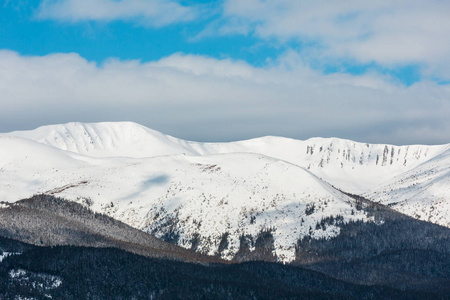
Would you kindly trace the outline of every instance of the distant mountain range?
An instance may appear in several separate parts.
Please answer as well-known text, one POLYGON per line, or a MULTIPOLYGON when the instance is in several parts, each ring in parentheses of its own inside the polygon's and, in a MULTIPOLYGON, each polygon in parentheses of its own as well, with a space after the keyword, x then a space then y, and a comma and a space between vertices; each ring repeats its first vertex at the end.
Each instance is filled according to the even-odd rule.
POLYGON ((333 138, 314 138, 302 141, 278 137, 266 137, 232 143, 202 143, 186 141, 168 136, 134 123, 121 122, 117 123, 73 123, 40 127, 35 130, 0 134, 0 196, 3 202, 12 202, 42 193, 70 199, 163 239, 208 255, 219 255, 225 259, 232 259, 238 251, 244 237, 248 237, 251 250, 261 232, 270 231, 273 236, 274 250, 277 260, 288 262, 295 259, 296 242, 306 236, 317 238, 338 236, 340 228, 333 223, 325 228, 316 225, 322 221, 332 218, 345 223, 358 220, 374 222, 373 218, 357 207, 355 200, 344 193, 361 196, 413 217, 450 227, 450 144, 435 146, 414 145, 410 146, 374 145, 333 138))
MULTIPOLYGON (((133 122, 84 124, 74 123, 41 127, 35 130, 0 134, 0 274, 5 292, 0 297, 8 297, 21 290, 24 296, 42 295, 44 291, 56 297, 107 297, 110 290, 100 283, 93 290, 76 288, 80 283, 71 280, 72 275, 90 277, 77 268, 77 263, 104 255, 110 266, 93 266, 91 282, 97 282, 94 275, 117 271, 116 259, 139 260, 143 267, 133 271, 155 279, 182 275, 163 271, 168 265, 186 263, 206 266, 176 265, 183 270, 196 270, 190 280, 196 282, 210 277, 223 276, 211 286, 202 281, 198 289, 176 286, 168 288, 167 281, 141 288, 129 283, 122 292, 130 290, 150 295, 191 295, 193 299, 202 296, 233 295, 238 298, 264 298, 264 289, 283 298, 379 298, 446 298, 450 291, 450 144, 435 146, 414 145, 410 146, 374 145, 333 138, 315 138, 303 141, 277 137, 266 137, 230 143, 202 143, 186 141, 165 135, 133 122), (239 271, 269 282, 276 277, 281 284, 246 286, 230 279, 239 271), (258 263, 237 267, 224 265, 255 261, 290 263, 291 267, 258 263), (318 280, 302 284, 287 280, 287 276, 312 276, 318 280), (145 261, 120 251, 130 252, 151 259, 145 261), (57 255, 60 264, 46 259, 47 255, 57 255), (92 248, 116 248, 120 252, 96 250, 92 248), (30 257, 43 256, 38 265, 30 257), (77 257, 73 264, 60 261, 77 257), (36 290, 36 285, 49 287, 36 290), (88 294, 76 294, 82 290, 88 294)), ((108 279, 108 285, 118 285, 118 279, 108 279)))

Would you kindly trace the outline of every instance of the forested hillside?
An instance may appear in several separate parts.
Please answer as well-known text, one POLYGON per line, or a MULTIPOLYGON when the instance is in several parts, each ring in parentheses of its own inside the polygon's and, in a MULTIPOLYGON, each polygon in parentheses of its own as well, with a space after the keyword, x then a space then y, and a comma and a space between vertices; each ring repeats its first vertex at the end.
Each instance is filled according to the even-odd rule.
POLYGON ((72 247, 29 247, 25 250, 20 244, 15 249, 11 241, 1 238, 0 247, 8 243, 8 251, 24 251, 19 254, 10 256, 0 263, 0 299, 16 299, 20 297, 30 299, 428 299, 445 298, 445 294, 403 291, 381 286, 366 286, 347 283, 304 268, 261 262, 227 265, 220 264, 207 266, 164 260, 147 258, 115 249, 72 247))

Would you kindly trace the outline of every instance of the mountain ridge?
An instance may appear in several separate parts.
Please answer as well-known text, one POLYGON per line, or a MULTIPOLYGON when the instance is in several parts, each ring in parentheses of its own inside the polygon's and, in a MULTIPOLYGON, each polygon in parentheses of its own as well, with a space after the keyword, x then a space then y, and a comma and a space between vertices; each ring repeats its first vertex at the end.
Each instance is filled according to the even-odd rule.
POLYGON ((72 123, 43 126, 31 131, 13 132, 7 135, 27 138, 65 150, 96 157, 123 156, 139 158, 178 154, 195 155, 224 154, 237 152, 262 154, 289 162, 315 171, 313 172, 331 184, 352 193, 362 193, 401 173, 409 170, 450 148, 450 144, 446 144, 434 146, 418 145, 399 146, 384 144, 372 144, 355 142, 350 140, 334 138, 311 138, 304 141, 287 138, 269 136, 234 142, 222 143, 206 143, 187 141, 166 135, 138 124, 130 122, 106 123, 72 123), (340 180, 343 173, 349 180, 340 180), (367 172, 369 166, 372 172, 367 172))
MULTIPOLYGON (((315 225, 323 219, 342 217, 345 222, 356 220, 374 221, 366 214, 357 209, 354 201, 340 191, 361 195, 378 202, 391 204, 380 196, 399 187, 397 199, 412 189, 401 189, 400 183, 390 187, 391 182, 400 182, 403 175, 414 176, 418 171, 443 174, 444 178, 450 178, 448 171, 450 164, 444 164, 438 172, 441 162, 446 162, 450 144, 435 146, 414 145, 410 146, 374 145, 338 139, 313 138, 305 141, 276 137, 267 137, 228 143, 203 143, 186 141, 168 136, 134 123, 74 123, 41 127, 33 131, 0 134, 0 178, 3 185, 0 196, 8 201, 29 197, 36 193, 48 193, 78 202, 88 201, 93 209, 118 219, 132 226, 152 233, 161 238, 171 239, 186 248, 196 247, 200 252, 211 255, 219 251, 222 257, 229 259, 236 254, 244 236, 250 235, 247 241, 252 250, 260 234, 269 230, 273 236, 274 252, 281 261, 291 261, 294 257, 296 240, 302 236, 331 237, 340 233, 338 227, 332 224, 325 231, 315 225)), ((435 218, 430 220, 448 227, 447 209, 450 205, 446 199, 436 198, 443 206, 434 212, 435 218)), ((413 200, 408 200, 407 205, 391 207, 418 218, 429 219, 429 214, 417 214, 413 200)), ((432 195, 421 209, 431 209, 435 200, 432 195)), ((420 180, 426 181, 431 177, 427 175, 420 180)), ((449 193, 440 188, 445 197, 449 193)))

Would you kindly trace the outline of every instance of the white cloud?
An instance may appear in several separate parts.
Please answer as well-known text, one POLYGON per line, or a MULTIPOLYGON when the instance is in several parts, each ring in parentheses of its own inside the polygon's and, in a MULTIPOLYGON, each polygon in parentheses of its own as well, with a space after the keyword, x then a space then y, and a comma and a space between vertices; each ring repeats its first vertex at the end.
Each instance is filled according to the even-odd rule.
POLYGON ((353 0, 335 1, 279 0, 275 1, 259 0, 226 0, 211 4, 186 6, 175 0, 44 0, 39 8, 37 16, 42 19, 52 19, 67 22, 124 20, 147 26, 162 26, 178 22, 191 21, 202 18, 211 20, 197 36, 191 37, 191 41, 197 41, 202 38, 220 35, 244 35, 253 34, 263 39, 275 39, 282 43, 292 39, 301 41, 303 56, 308 56, 311 64, 332 64, 339 60, 360 64, 368 64, 375 63, 384 67, 393 69, 408 65, 418 66, 425 77, 449 80, 450 76, 450 15, 450 1, 434 0, 404 0, 392 1, 388 0, 368 1, 353 0), (218 12, 220 5, 222 9, 222 17, 218 12))
POLYGON ((224 140, 246 138, 264 135, 279 135, 297 138, 307 138, 313 136, 335 136, 370 142, 411 143, 448 143, 450 139, 450 87, 428 82, 422 82, 409 87, 393 84, 387 79, 376 73, 359 76, 344 74, 325 75, 305 67, 299 55, 292 51, 279 58, 277 63, 265 68, 257 68, 241 61, 221 60, 200 56, 175 54, 157 61, 150 62, 109 60, 100 65, 90 62, 76 54, 55 54, 44 56, 22 56, 12 51, 0 51, 0 131, 30 128, 45 124, 75 121, 106 121, 131 120, 176 136, 197 140, 224 140))
POLYGON ((177 1, 153 0, 47 0, 42 2, 39 8, 38 18, 43 19, 51 19, 70 22, 89 21, 110 21, 119 20, 134 21, 146 26, 162 26, 177 22, 190 21, 196 17, 197 13, 196 8, 180 5, 177 1))
POLYGON ((227 27, 233 28, 234 24, 239 23, 244 28, 262 38, 275 38, 283 42, 290 39, 300 40, 320 59, 334 59, 339 58, 352 59, 362 63, 376 63, 390 68, 408 64, 422 65, 428 75, 449 79, 450 75, 450 17, 450 2, 439 0, 407 0, 391 1, 387 0, 371 1, 350 0, 340 1, 309 1, 287 0, 274 1, 256 0, 225 0, 223 16, 228 21, 218 33, 227 31, 227 27))

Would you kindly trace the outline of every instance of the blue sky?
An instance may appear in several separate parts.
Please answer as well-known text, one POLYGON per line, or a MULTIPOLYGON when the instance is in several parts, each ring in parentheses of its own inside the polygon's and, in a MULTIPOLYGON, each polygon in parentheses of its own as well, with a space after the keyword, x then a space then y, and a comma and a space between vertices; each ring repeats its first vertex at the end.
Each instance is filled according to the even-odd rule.
POLYGON ((450 4, 446 1, 379 1, 375 3, 350 0, 343 1, 245 0, 200 1, 124 0, 3 0, 0 12, 0 93, 0 132, 33 128, 41 125, 74 121, 92 122, 130 120, 181 138, 206 141, 225 141, 265 135, 279 135, 303 139, 314 136, 335 136, 369 142, 390 143, 450 143, 450 91, 450 41, 450 4))
MULTIPOLYGON (((86 20, 74 22, 48 18, 43 19, 38 16, 42 10, 42 1, 16 1, 10 0, 5 2, 2 13, 2 23, 0 41, 0 48, 13 50, 25 55, 44 55, 57 52, 65 53, 74 52, 91 61, 101 62, 112 57, 124 60, 140 60, 144 62, 157 60, 177 52, 207 56, 219 59, 228 58, 242 60, 259 67, 265 66, 289 49, 301 50, 308 47, 307 42, 294 37, 285 41, 279 41, 274 37, 262 38, 250 31, 244 34, 210 35, 199 37, 206 28, 213 27, 216 22, 222 22, 220 12, 223 1, 179 1, 180 4, 192 7, 200 6, 200 9, 208 9, 208 13, 199 16, 194 20, 177 22, 156 28, 149 25, 141 25, 132 20, 86 20)), ((334 59, 323 62, 309 61, 311 67, 321 70, 326 74, 340 72, 359 74, 374 70, 394 77, 404 84, 410 85, 421 80, 420 67, 414 62, 392 67, 388 67, 372 62, 357 62, 345 59, 334 59)))

